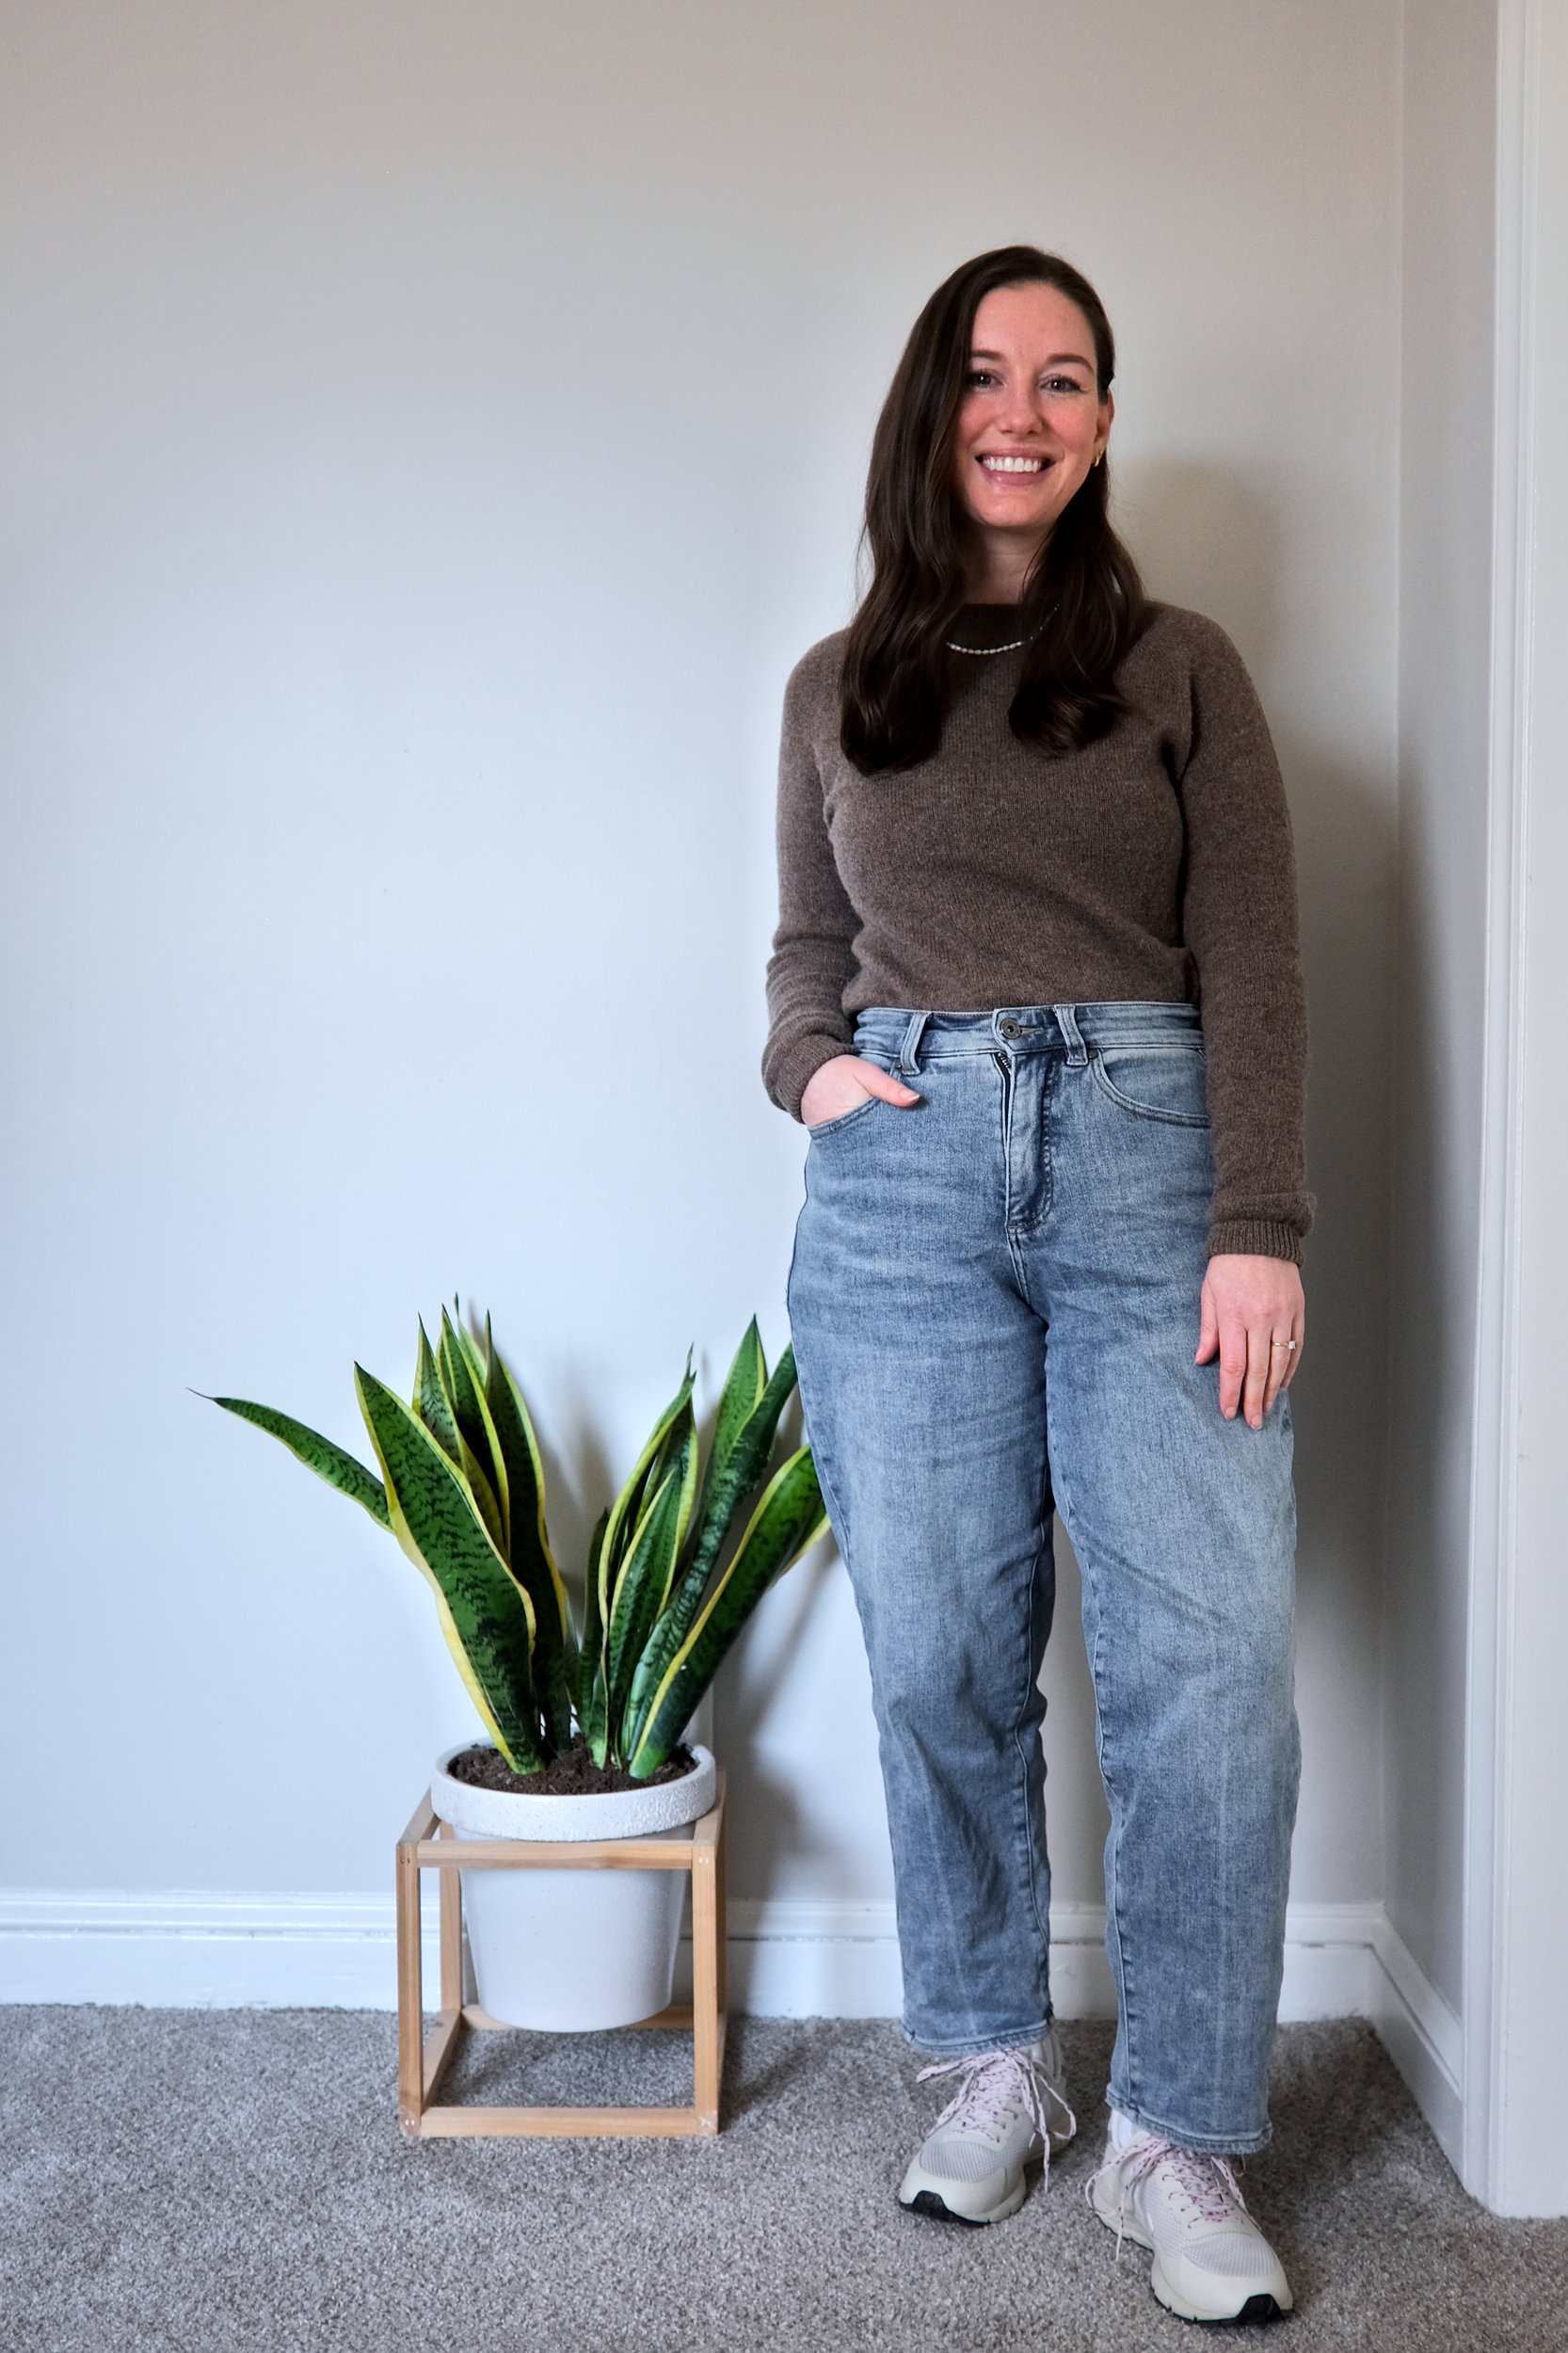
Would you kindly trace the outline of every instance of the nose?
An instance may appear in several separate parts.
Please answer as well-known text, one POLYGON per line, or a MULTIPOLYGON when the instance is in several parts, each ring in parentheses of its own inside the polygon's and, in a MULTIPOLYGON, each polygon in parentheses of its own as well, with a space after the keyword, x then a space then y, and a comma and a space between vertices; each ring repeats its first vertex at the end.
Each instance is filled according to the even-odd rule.
POLYGON ((1043 421, 1044 410, 1034 387, 1027 383, 1018 383, 1009 388, 994 422, 1002 431, 1021 435, 1031 434, 1043 421))

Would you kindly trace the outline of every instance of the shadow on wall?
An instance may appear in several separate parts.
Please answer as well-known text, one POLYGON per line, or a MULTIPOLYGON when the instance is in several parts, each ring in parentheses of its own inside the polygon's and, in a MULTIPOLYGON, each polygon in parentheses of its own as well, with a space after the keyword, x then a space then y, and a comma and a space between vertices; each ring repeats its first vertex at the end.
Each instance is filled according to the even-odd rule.
MULTIPOLYGON (((1400 995, 1396 1073, 1395 1222, 1391 1243, 1393 1296, 1400 1337, 1398 1383, 1391 1392, 1387 1582, 1400 1633, 1387 1663, 1389 1913, 1414 1948, 1437 1959, 1436 1982, 1458 2007, 1463 1982, 1456 1928, 1464 1913, 1464 1839, 1442 1833, 1463 1817, 1464 1749, 1454 1729, 1464 1722, 1468 1597, 1466 1580, 1448 1565, 1464 1560, 1468 1536, 1471 1463, 1470 1369, 1476 1339, 1475 1239, 1479 1211, 1479 1160, 1455 1161, 1454 1137, 1480 1134, 1480 1002, 1463 1007, 1463 1025, 1453 1018, 1451 943, 1439 940, 1432 915, 1444 898, 1430 836, 1414 821, 1406 832, 1400 862, 1398 919, 1400 995)), ((1478 762, 1478 799, 1485 782, 1478 762)))
MULTIPOLYGON (((1389 1225, 1388 1181, 1396 802, 1391 762, 1347 763, 1336 712, 1313 728, 1290 672, 1285 628, 1288 548, 1277 506, 1266 484, 1209 463, 1157 457, 1127 465, 1118 497, 1118 517, 1153 594, 1209 615, 1236 639, 1270 713, 1290 802, 1297 854, 1311 1052, 1306 1166, 1318 1210, 1304 1270, 1309 1300, 1309 1355, 1295 1395, 1303 1649, 1322 1655, 1329 1673, 1309 1678, 1334 1713, 1318 1726, 1320 1767, 1376 1785, 1378 1766, 1369 1728, 1376 1722, 1377 1574, 1382 1550, 1389 1225), (1333 1761, 1325 1753, 1330 1740, 1348 1744, 1333 1761)), ((1308 1774, 1315 1771, 1313 1724, 1305 1723, 1308 1774)))
POLYGON ((1208 615, 1236 636, 1255 675, 1266 674, 1275 658, 1279 634, 1282 535, 1267 492, 1235 471, 1192 459, 1136 457, 1117 466, 1114 498, 1116 525, 1134 551, 1151 595, 1208 615))

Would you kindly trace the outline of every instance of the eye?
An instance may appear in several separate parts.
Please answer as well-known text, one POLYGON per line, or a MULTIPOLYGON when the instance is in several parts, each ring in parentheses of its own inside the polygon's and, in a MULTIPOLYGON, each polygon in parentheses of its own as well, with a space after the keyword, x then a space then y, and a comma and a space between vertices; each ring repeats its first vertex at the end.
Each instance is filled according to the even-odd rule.
POLYGON ((966 383, 968 388, 977 389, 990 387, 996 380, 991 371, 979 368, 969 369, 966 376, 966 383))
POLYGON ((1042 389, 1052 393, 1082 393, 1086 388, 1077 379, 1062 376, 1054 376, 1042 380, 1042 389))

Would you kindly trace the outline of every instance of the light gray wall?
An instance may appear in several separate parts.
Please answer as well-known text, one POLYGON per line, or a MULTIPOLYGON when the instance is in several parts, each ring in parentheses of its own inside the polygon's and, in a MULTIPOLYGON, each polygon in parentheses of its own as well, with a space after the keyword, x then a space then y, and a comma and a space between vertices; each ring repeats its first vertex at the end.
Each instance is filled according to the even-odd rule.
POLYGON ((1490 0, 1424 0, 1405 11, 1402 270, 1399 913, 1384 1705, 1387 1765, 1386 1900, 1394 1925, 1436 1988, 1458 2009, 1462 1999, 1464 1724, 1485 992, 1492 509, 1496 10, 1490 0))
MULTIPOLYGON (((4 923, 9 1611, 6 1878, 40 1886, 373 1888, 434 1748, 468 1721, 421 1586, 376 1530, 186 1387, 260 1395, 355 1441, 350 1360, 403 1376, 416 1311, 458 1288, 493 1310, 547 1433, 568 1553, 696 1339, 712 1382, 754 1305, 776 1347, 802 1147, 758 1086, 777 696, 791 662, 849 610, 857 496, 874 409, 917 304, 969 251, 1018 236, 1060 246, 1100 281, 1124 344, 1116 452, 1127 527, 1159 591, 1214 613, 1239 638, 1278 731, 1299 830, 1314 1032, 1312 1351, 1300 1388, 1304 1788, 1295 1887, 1316 1900, 1373 1895, 1381 1869, 1374 1555, 1380 1483, 1398 406, 1396 0, 1127 0, 1093 10, 1048 0, 802 0, 773 9, 624 0, 265 0, 64 1, 6 9, 4 184, 9 578, 0 748, 8 808, 4 923), (354 1760, 334 1810, 303 1803, 322 1747, 354 1760)), ((717 1722, 738 1785, 734 1873, 741 1893, 880 1896, 888 1869, 861 1656, 840 1570, 824 1560, 777 1593, 730 1677, 717 1722)), ((1053 1663, 1053 1831, 1063 1897, 1096 1895, 1098 1822, 1080 1652, 1066 1625, 1053 1663)))

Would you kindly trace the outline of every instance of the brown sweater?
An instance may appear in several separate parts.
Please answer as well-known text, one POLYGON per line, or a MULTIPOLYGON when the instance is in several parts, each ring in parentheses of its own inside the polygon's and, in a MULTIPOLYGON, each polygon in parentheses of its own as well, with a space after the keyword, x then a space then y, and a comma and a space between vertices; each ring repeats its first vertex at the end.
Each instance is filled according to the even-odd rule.
MULTIPOLYGON (((1054 760, 1018 743, 1006 723, 1022 655, 951 656, 953 693, 939 751, 909 771, 862 776, 839 747, 842 632, 821 641, 798 664, 786 691, 777 816, 781 916, 767 975, 771 1025, 762 1071, 772 1099, 793 1116, 815 1068, 852 1048, 855 1014, 873 1004, 949 1012, 1121 1000, 1201 1003, 1216 1176, 1208 1249, 1299 1259, 1312 1208, 1303 1185, 1305 1033, 1289 823, 1281 778, 1259 703, 1235 648, 1216 623, 1176 607, 1157 606, 1119 680, 1134 711, 1096 744, 1054 760)), ((963 646, 1002 645, 1021 633, 1016 608, 965 607, 951 633, 963 646)))

